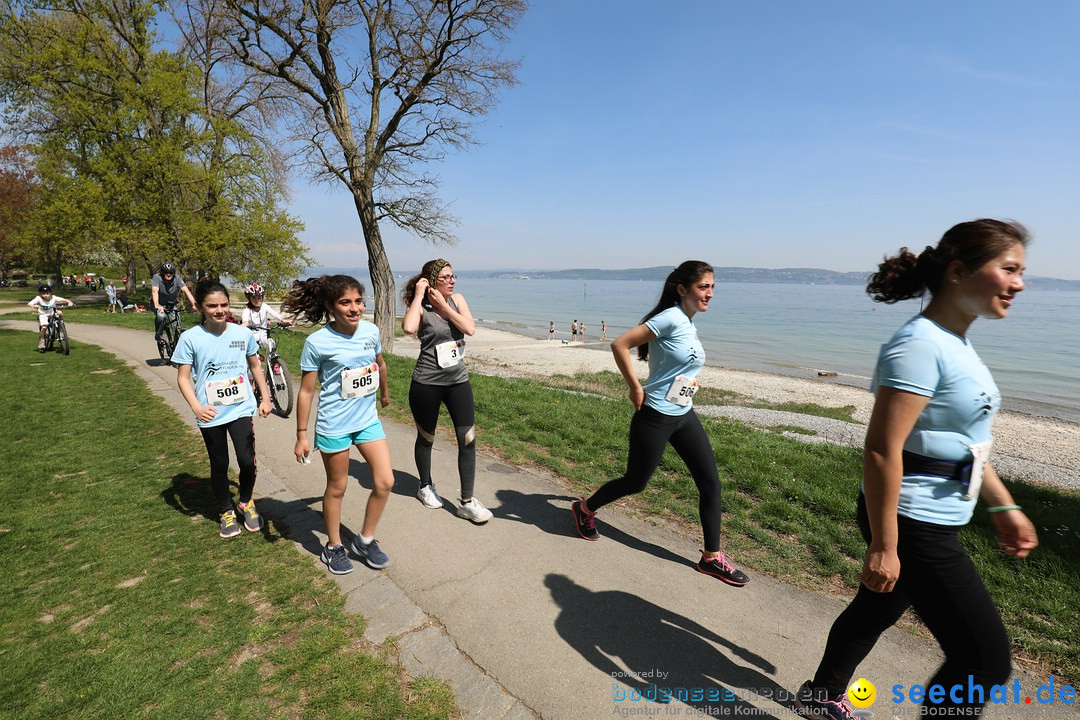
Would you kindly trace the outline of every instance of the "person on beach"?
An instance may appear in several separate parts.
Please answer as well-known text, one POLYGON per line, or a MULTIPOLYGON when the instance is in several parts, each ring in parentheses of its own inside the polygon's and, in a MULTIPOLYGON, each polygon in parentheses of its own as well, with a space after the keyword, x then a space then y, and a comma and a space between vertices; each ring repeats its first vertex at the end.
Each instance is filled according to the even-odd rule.
POLYGON ((271 412, 268 390, 257 359, 258 348, 251 331, 228 322, 230 300, 228 290, 216 280, 204 279, 196 285, 195 304, 202 317, 200 323, 182 333, 173 356, 173 363, 177 365, 177 384, 182 395, 194 414, 208 452, 210 464, 210 483, 218 508, 220 538, 230 538, 242 533, 236 515, 242 516, 247 531, 258 532, 264 524, 252 498, 257 474, 253 417, 256 411, 264 418, 271 412), (239 468, 239 501, 234 507, 228 480, 229 460, 228 443, 231 437, 239 468), (263 399, 257 408, 250 386, 249 375, 254 378, 263 399))
POLYGON ((578 338, 578 327, 576 319, 572 322, 571 329, 571 336, 573 341, 576 341, 578 338))
POLYGON ((628 386, 630 400, 635 410, 629 433, 629 451, 626 474, 601 486, 590 498, 572 502, 571 508, 578 533, 586 540, 599 540, 594 516, 601 508, 621 498, 644 490, 669 442, 686 464, 699 491, 699 510, 704 539, 704 549, 695 569, 733 586, 744 586, 749 580, 748 576, 734 566, 720 549, 721 511, 721 487, 714 453, 704 429, 693 408, 692 399, 698 388, 697 377, 705 361, 705 354, 692 321, 696 314, 707 310, 715 288, 713 267, 701 261, 685 261, 668 275, 657 305, 642 319, 642 323, 615 339, 610 346, 616 363, 628 386), (649 361, 649 375, 643 386, 632 367, 630 349, 637 347, 639 359, 649 361))
POLYGON ((554 321, 549 321, 548 340, 554 340, 555 334, 555 328, 554 321))
POLYGON ((374 537, 377 525, 389 499, 394 480, 390 451, 376 408, 376 393, 383 407, 389 406, 386 366, 383 357, 379 330, 375 325, 362 319, 364 287, 355 279, 345 275, 322 276, 294 282, 281 308, 294 317, 301 316, 313 324, 327 321, 324 326, 307 337, 300 356, 301 382, 297 397, 297 439, 293 450, 298 462, 308 463, 312 449, 320 449, 326 475, 323 514, 328 540, 319 556, 331 573, 341 575, 354 570, 340 535, 341 509, 349 478, 349 448, 355 445, 371 470, 373 487, 368 499, 360 534, 352 538, 349 549, 369 567, 380 570, 391 562, 374 537), (317 382, 320 386, 314 441, 309 440, 309 416, 317 382))
POLYGON ((458 446, 458 467, 460 486, 460 501, 456 514, 477 524, 486 523, 493 515, 473 496, 475 476, 475 417, 473 393, 464 361, 466 336, 475 334, 475 323, 464 296, 455 292, 456 276, 447 260, 439 258, 426 262, 419 273, 408 280, 402 297, 407 307, 402 323, 404 333, 418 337, 421 346, 409 391, 409 404, 417 429, 414 453, 420 484, 416 497, 428 508, 442 508, 442 502, 431 479, 431 457, 440 406, 445 404, 453 424, 458 446))
POLYGON ((601 325, 601 335, 600 340, 607 340, 607 330, 606 321, 602 320, 601 325))
POLYGON ((992 440, 991 425, 1000 404, 1000 391, 966 335, 976 318, 1003 319, 1023 286, 1028 232, 1018 223, 984 219, 958 224, 946 232, 939 243, 916 256, 906 248, 884 260, 866 288, 876 302, 890 303, 931 294, 928 306, 899 329, 881 349, 872 383, 875 401, 865 441, 862 490, 857 499, 857 523, 868 544, 856 597, 833 624, 817 673, 801 687, 796 703, 800 714, 846 720, 854 716, 843 691, 884 630, 892 625, 912 606, 942 647, 946 659, 926 687, 941 686, 946 691, 940 703, 925 705, 938 714, 978 715, 993 685, 1005 683, 1010 674, 1010 646, 1007 632, 978 572, 958 540, 958 531, 969 522, 978 498, 985 500, 1001 549, 1021 559, 1038 545, 1037 533, 987 459, 992 440), (950 690, 959 685, 964 689, 957 699, 950 690), (970 685, 982 686, 983 692, 968 693, 970 685))
POLYGON ((586 326, 583 320, 579 325, 578 332, 579 340, 583 342, 585 341, 585 328, 586 326))

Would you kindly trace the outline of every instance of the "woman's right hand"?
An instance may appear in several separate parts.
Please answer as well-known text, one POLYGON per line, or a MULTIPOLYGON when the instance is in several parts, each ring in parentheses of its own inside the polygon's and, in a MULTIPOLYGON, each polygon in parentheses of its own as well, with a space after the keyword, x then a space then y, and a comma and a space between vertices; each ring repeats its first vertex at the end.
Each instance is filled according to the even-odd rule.
POLYGON ((426 296, 427 291, 430 286, 429 282, 426 278, 422 278, 417 281, 414 292, 414 302, 418 300, 422 301, 426 296))
POLYGON ((643 404, 645 396, 644 389, 639 385, 636 386, 630 389, 628 394, 629 398, 635 409, 635 411, 639 411, 643 404))
POLYGON ((294 452, 297 462, 301 463, 305 463, 305 458, 310 456, 310 444, 305 434, 299 437, 298 437, 294 447, 294 452))
POLYGON ((867 550, 859 578, 863 585, 875 592, 886 593, 892 591, 899 577, 900 569, 900 562, 895 549, 884 549, 878 550, 871 547, 867 550))
POLYGON ((196 417, 200 422, 207 423, 213 420, 217 414, 217 410, 211 406, 201 406, 199 410, 195 412, 196 417))

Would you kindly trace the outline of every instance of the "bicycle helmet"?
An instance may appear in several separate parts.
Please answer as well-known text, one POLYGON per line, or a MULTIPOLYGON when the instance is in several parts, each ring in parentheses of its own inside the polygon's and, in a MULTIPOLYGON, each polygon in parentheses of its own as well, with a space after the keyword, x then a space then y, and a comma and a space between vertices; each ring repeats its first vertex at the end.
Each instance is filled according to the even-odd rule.
POLYGON ((251 283, 245 287, 244 291, 246 295, 257 296, 265 296, 265 290, 260 284, 256 283, 251 283))
POLYGON ((42 293, 49 293, 53 292, 53 287, 49 284, 42 284, 38 286, 38 291, 42 293))
POLYGON ((160 264, 159 270, 161 274, 175 274, 176 270, 175 264, 170 261, 166 261, 160 264))

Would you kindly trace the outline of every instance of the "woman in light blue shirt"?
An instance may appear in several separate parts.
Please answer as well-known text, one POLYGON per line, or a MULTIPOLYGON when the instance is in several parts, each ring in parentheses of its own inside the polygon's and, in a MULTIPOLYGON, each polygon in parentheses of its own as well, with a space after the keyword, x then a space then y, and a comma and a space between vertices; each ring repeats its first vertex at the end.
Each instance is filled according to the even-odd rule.
POLYGON ((1038 545, 1037 533, 987 459, 992 438, 991 422, 1001 403, 998 388, 966 335, 975 318, 1004 319, 1023 283, 1028 235, 1020 224, 985 219, 958 224, 945 233, 937 247, 927 247, 918 257, 905 248, 879 265, 866 290, 875 301, 890 303, 932 294, 926 309, 906 323, 881 350, 873 381, 876 399, 865 442, 862 492, 858 499, 858 524, 868 544, 857 595, 833 625, 816 677, 802 685, 797 703, 802 715, 845 719, 853 716, 844 694, 850 679, 881 633, 896 622, 907 608, 913 607, 941 645, 946 660, 926 686, 941 686, 945 696, 927 708, 938 714, 978 714, 994 685, 1005 683, 1010 673, 1009 639, 998 612, 977 571, 958 540, 956 532, 968 522, 977 499, 985 500, 1003 551, 1022 558, 1038 545), (982 686, 982 693, 968 693, 969 684, 982 686))
POLYGON ((720 549, 721 487, 714 453, 708 438, 693 408, 693 397, 698 388, 697 377, 705 361, 705 354, 692 321, 695 314, 707 311, 715 286, 712 266, 700 261, 686 261, 668 275, 658 304, 642 319, 642 323, 617 338, 611 345, 616 362, 627 384, 635 413, 631 422, 626 474, 601 486, 588 500, 574 501, 572 508, 577 531, 585 540, 598 540, 600 536, 595 526, 595 514, 602 506, 645 489, 669 442, 686 464, 699 491, 699 510, 704 539, 704 551, 695 569, 734 586, 744 586, 749 577, 733 565, 720 549), (644 384, 640 383, 632 365, 630 349, 638 347, 639 359, 649 361, 649 375, 644 384))

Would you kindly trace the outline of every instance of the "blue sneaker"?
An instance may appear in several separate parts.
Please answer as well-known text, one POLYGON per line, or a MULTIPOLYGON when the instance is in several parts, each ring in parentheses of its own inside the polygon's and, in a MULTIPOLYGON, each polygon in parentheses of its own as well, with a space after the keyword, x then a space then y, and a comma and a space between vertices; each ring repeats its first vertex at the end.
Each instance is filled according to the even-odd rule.
POLYGON ((328 569, 332 574, 341 575, 347 574, 353 571, 353 565, 348 556, 348 554, 344 545, 339 545, 335 547, 324 546, 321 555, 321 560, 326 564, 328 569))
POLYGON ((825 720, 855 720, 852 709, 848 703, 845 693, 832 698, 827 698, 813 688, 812 681, 808 680, 800 687, 795 699, 796 713, 803 717, 821 718, 825 720))
POLYGON ((382 551, 375 539, 366 545, 361 541, 359 536, 355 536, 351 542, 351 548, 354 554, 362 561, 370 567, 374 569, 381 569, 386 567, 390 564, 390 560, 386 553, 382 551))

